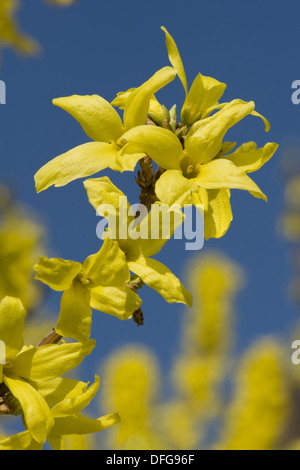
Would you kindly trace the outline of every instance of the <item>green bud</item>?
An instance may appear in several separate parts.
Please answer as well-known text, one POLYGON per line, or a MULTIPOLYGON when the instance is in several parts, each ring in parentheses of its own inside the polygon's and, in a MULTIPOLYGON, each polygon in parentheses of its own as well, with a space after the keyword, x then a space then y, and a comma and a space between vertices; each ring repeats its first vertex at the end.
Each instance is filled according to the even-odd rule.
POLYGON ((187 125, 186 125, 182 127, 177 129, 175 133, 176 135, 179 139, 183 137, 187 134, 188 130, 188 129, 187 125))
POLYGON ((170 125, 174 133, 176 131, 177 125, 177 108, 176 103, 170 110, 169 112, 170 116, 170 125))
POLYGON ((184 107, 181 114, 181 121, 183 125, 186 125, 189 121, 190 106, 188 105, 184 107))
POLYGON ((169 123, 170 121, 170 115, 169 111, 164 104, 163 106, 162 104, 163 115, 163 119, 166 119, 169 123))

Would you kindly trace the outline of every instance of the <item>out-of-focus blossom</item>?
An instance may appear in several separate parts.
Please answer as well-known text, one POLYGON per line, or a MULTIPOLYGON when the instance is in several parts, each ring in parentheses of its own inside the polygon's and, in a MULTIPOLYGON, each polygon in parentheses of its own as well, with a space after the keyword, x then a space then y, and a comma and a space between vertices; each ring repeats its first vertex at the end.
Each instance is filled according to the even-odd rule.
POLYGON ((275 449, 287 423, 290 403, 290 397, 288 388, 287 371, 283 361, 283 352, 280 346, 274 339, 270 338, 254 344, 240 363, 236 378, 236 388, 233 400, 229 407, 228 414, 223 434, 223 444, 219 447, 229 450, 271 450, 275 449))
POLYGON ((231 345, 233 341, 235 300, 238 292, 244 284, 245 278, 242 268, 220 253, 213 253, 199 257, 198 261, 188 267, 195 301, 193 308, 186 312, 179 353, 172 366, 169 377, 173 386, 169 388, 165 376, 159 375, 152 356, 141 346, 124 347, 110 357, 106 363, 104 374, 106 385, 104 405, 115 408, 121 415, 121 425, 110 431, 108 445, 110 449, 179 449, 256 450, 299 449, 299 441, 297 396, 299 397, 300 383, 298 371, 291 365, 289 356, 287 363, 284 349, 278 339, 272 336, 263 338, 238 356, 231 345), (167 395, 161 397, 157 388, 158 383, 166 386, 167 395))
POLYGON ((194 307, 185 313, 179 355, 175 358, 171 371, 172 386, 170 395, 162 398, 157 394, 157 382, 164 384, 163 377, 158 374, 152 358, 143 347, 125 347, 108 359, 104 368, 105 386, 106 390, 104 403, 105 407, 112 406, 121 414, 121 425, 110 432, 113 439, 108 442, 113 449, 134 449, 143 445, 150 449, 198 449, 206 435, 208 423, 220 415, 222 400, 220 387, 229 368, 229 340, 231 336, 227 330, 232 329, 235 296, 242 285, 243 279, 241 268, 221 254, 215 253, 201 257, 188 268, 191 287, 195 300, 194 307))
MULTIPOLYGON (((37 41, 29 35, 25 34, 19 27, 18 14, 21 6, 27 6, 28 1, 22 3, 20 0, 1 0, 0 5, 0 52, 1 54, 3 49, 9 47, 22 54, 29 55, 35 55, 40 51, 40 47, 37 41)), ((78 0, 46 0, 49 5, 65 7, 70 6, 78 0)), ((34 10, 32 12, 34 16, 34 10)))
POLYGON ((78 0, 47 0, 47 2, 51 5, 56 6, 60 6, 64 7, 69 6, 75 3, 78 0))
POLYGON ((133 345, 116 351, 109 357, 102 371, 104 379, 101 402, 106 407, 117 410, 121 417, 121 422, 115 429, 108 433, 109 437, 108 443, 109 448, 130 450, 157 449, 163 448, 156 430, 156 424, 157 416, 153 416, 153 408, 157 399, 158 387, 160 383, 160 375, 156 360, 153 355, 141 346, 133 346, 133 345))
POLYGON ((190 313, 189 318, 184 324, 184 343, 186 350, 194 351, 202 354, 202 356, 217 355, 224 353, 227 349, 231 340, 234 309, 234 301, 237 294, 244 285, 244 273, 241 267, 232 261, 223 254, 216 252, 212 252, 201 256, 188 267, 190 284, 194 299, 194 307, 190 313))
POLYGON ((29 212, 27 208, 11 200, 9 190, 2 185, 0 193, 0 299, 8 295, 8 296, 20 298, 26 309, 33 309, 38 306, 41 300, 42 291, 38 283, 34 281, 34 275, 33 266, 45 248, 45 241, 44 230, 40 223, 37 222, 37 217, 29 212))
POLYGON ((300 240, 300 175, 295 174, 287 181, 284 194, 284 199, 285 205, 284 210, 279 220, 279 230, 287 240, 291 242, 295 242, 300 240))
POLYGON ((38 48, 37 42, 33 39, 21 32, 19 28, 18 23, 16 16, 16 12, 20 6, 20 2, 17 0, 1 0, 0 5, 0 47, 1 51, 4 47, 10 47, 18 51, 27 55, 31 55, 37 52, 38 48))

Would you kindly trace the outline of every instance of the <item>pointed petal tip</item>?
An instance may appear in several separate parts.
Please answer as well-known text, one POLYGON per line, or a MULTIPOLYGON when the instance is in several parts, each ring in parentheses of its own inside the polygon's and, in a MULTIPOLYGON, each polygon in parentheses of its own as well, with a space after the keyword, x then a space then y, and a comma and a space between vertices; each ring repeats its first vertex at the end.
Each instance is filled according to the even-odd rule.
POLYGON ((43 187, 42 189, 37 183, 35 186, 36 193, 39 194, 44 191, 43 187))
POLYGON ((55 106, 60 106, 61 100, 65 99, 63 98, 55 98, 52 100, 52 104, 55 106))
POLYGON ((187 302, 187 306, 191 308, 193 305, 193 299, 192 294, 188 293, 190 294, 188 295, 186 300, 187 302))

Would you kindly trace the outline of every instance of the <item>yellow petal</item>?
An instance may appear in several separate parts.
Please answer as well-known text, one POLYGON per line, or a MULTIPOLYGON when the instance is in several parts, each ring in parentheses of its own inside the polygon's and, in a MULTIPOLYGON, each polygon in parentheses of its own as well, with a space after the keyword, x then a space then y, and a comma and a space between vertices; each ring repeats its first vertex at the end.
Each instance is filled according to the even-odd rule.
POLYGON ((0 357, 7 362, 12 361, 22 348, 24 344, 23 335, 23 328, 26 312, 20 300, 6 296, 0 303, 0 340, 5 344, 5 358, 0 357))
POLYGON ((64 186, 77 179, 87 177, 114 165, 115 160, 119 150, 112 144, 96 142, 91 142, 79 146, 55 158, 42 167, 35 175, 36 191, 40 192, 45 190, 51 186, 60 187, 64 186))
POLYGON ((182 109, 181 115, 183 124, 190 126, 198 119, 202 117, 204 112, 210 108, 216 105, 226 89, 226 85, 213 78, 204 76, 199 73, 195 79, 188 94, 187 98, 182 109))
POLYGON ((126 103, 130 95, 136 88, 131 88, 124 92, 123 91, 118 93, 117 94, 116 98, 111 102, 112 106, 119 107, 119 108, 124 110, 126 103))
MULTIPOLYGON (((126 197, 122 191, 118 187, 113 184, 109 178, 105 176, 105 177, 96 178, 92 178, 84 181, 84 186, 87 192, 90 203, 98 213, 99 215, 104 216, 107 211, 105 211, 105 204, 107 207, 107 209, 111 206, 117 211, 112 214, 119 214, 120 208, 120 201, 126 197)), ((128 200, 125 208, 126 213, 130 206, 128 200)))
POLYGON ((263 148, 257 149, 255 142, 248 142, 250 143, 244 144, 240 147, 233 153, 222 157, 231 161, 239 168, 246 173, 254 172, 261 168, 265 163, 269 161, 276 151, 279 145, 275 143, 267 143, 263 148))
POLYGON ((134 171, 138 161, 145 157, 145 154, 141 152, 137 149, 130 147, 129 149, 129 145, 125 145, 123 152, 123 147, 118 153, 114 162, 110 166, 111 169, 122 173, 125 171, 134 171), (126 147, 126 152, 125 150, 126 147))
POLYGON ((90 289, 83 285, 79 280, 75 279, 71 288, 65 291, 61 300, 61 308, 56 328, 56 331, 59 335, 74 339, 82 343, 88 340, 90 336, 92 320, 92 310, 90 306, 90 289))
POLYGON ((52 409, 52 413, 55 418, 60 418, 77 413, 88 406, 92 400, 96 395, 100 385, 100 378, 97 376, 95 376, 95 383, 88 388, 84 393, 71 398, 67 398, 61 402, 55 405, 52 409))
POLYGON ((50 408, 67 399, 75 398, 80 395, 84 394, 87 389, 88 384, 77 380, 58 377, 51 380, 44 381, 46 380, 35 381, 34 384, 37 391, 44 397, 50 408))
MULTIPOLYGON (((152 206, 151 210, 148 214, 137 227, 137 229, 141 234, 145 233, 147 237, 138 239, 138 241, 140 248, 140 253, 145 257, 153 256, 160 252, 163 247, 173 235, 175 230, 183 223, 184 216, 178 205, 178 207, 172 207, 168 204, 157 203, 152 206)), ((126 257, 129 259, 133 260, 136 258, 126 257)))
MULTIPOLYGON (((136 88, 132 88, 124 92, 120 92, 118 93, 116 98, 113 100, 111 104, 120 108, 121 109, 125 109, 125 106, 132 92, 136 90, 136 88)), ((150 98, 149 110, 149 114, 154 114, 157 118, 161 122, 163 117, 163 112, 161 104, 158 101, 154 95, 150 98)))
POLYGON ((169 303, 182 303, 192 306, 192 299, 191 295, 181 283, 177 277, 165 266, 156 260, 149 258, 145 259, 141 258, 134 262, 129 262, 129 266, 132 272, 138 275, 143 281, 146 284, 151 288, 155 290, 169 303))
POLYGON ((107 428, 116 424, 121 420, 118 414, 113 414, 107 415, 97 419, 88 418, 78 413, 68 417, 62 418, 57 418, 55 421, 55 427, 49 439, 49 442, 52 437, 75 435, 73 434, 81 435, 99 432, 107 428))
POLYGON ((267 197, 262 192, 259 187, 255 184, 253 180, 248 177, 245 172, 244 172, 237 167, 231 161, 222 158, 213 160, 205 165, 201 165, 198 176, 194 180, 199 186, 208 189, 220 189, 225 188, 246 190, 250 192, 254 197, 263 199, 267 202, 267 197))
POLYGON ((55 428, 54 427, 54 432, 50 433, 50 434, 48 437, 48 442, 50 446, 52 451, 66 451, 66 441, 65 437, 59 435, 55 432, 55 428))
POLYGON ((91 279, 93 287, 102 286, 124 286, 125 282, 129 282, 130 276, 129 268, 128 268, 125 255, 119 247, 118 243, 107 238, 104 243, 100 251, 96 254, 89 257, 85 262, 83 266, 85 277, 91 279))
POLYGON ((268 132, 269 132, 270 128, 270 124, 268 120, 263 116, 256 111, 252 111, 251 115, 253 115, 253 116, 261 118, 265 125, 265 131, 268 132))
POLYGON ((185 148, 188 154, 192 159, 194 164, 205 163, 216 157, 222 147, 222 140, 228 130, 237 123, 252 112, 255 106, 254 102, 244 102, 241 100, 235 100, 226 105, 218 112, 210 117, 199 121, 194 124, 188 134, 185 143, 185 148))
POLYGON ((131 128, 145 124, 151 98, 156 92, 175 79, 176 73, 172 67, 164 67, 157 72, 146 82, 130 94, 126 103, 124 113, 124 124, 127 131, 131 128))
MULTIPOLYGON (((122 140, 127 142, 128 144, 133 145, 135 149, 145 153, 164 169, 180 169, 180 158, 183 152, 182 146, 179 140, 175 135, 175 134, 168 130, 160 127, 152 126, 139 126, 130 130, 123 135, 122 140)), ((121 153, 126 152, 126 148, 123 148, 121 153)))
POLYGON ((44 256, 42 256, 39 261, 34 267, 35 271, 37 272, 36 279, 42 282, 47 285, 52 289, 56 291, 64 291, 72 286, 73 281, 76 277, 82 270, 82 264, 77 262, 55 258, 50 259, 44 256))
POLYGON ((54 424, 54 420, 49 407, 41 395, 28 383, 18 379, 5 376, 5 383, 13 395, 17 398, 21 405, 23 411, 25 423, 33 438, 36 441, 40 444, 44 444, 46 438, 54 424))
POLYGON ((176 71, 180 80, 181 80, 183 86, 185 90, 186 95, 188 94, 188 90, 187 81, 182 60, 179 53, 178 49, 174 40, 165 27, 161 27, 161 29, 165 32, 166 38, 166 45, 170 62, 176 71))
POLYGON ((33 439, 30 431, 26 431, 19 433, 7 438, 0 439, 0 450, 12 451, 35 450, 42 450, 43 446, 36 443, 33 439))
POLYGON ((191 196, 193 191, 198 191, 197 185, 193 181, 186 178, 182 175, 181 171, 175 170, 169 170, 164 172, 158 180, 155 187, 156 194, 160 201, 169 205, 170 207, 174 204, 179 204, 181 207, 185 204, 191 204, 192 202, 191 196))
MULTIPOLYGON (((103 177, 96 179, 90 179, 84 182, 84 185, 88 195, 89 201, 95 209, 98 215, 104 217, 108 220, 109 228, 107 235, 112 239, 117 240, 123 244, 128 236, 128 224, 136 218, 128 214, 130 206, 129 202, 126 196, 112 183, 108 177, 103 177)), ((120 244, 122 250, 124 246, 120 244)))
POLYGON ((221 189, 219 190, 207 190, 209 202, 208 209, 205 213, 204 225, 205 237, 206 241, 211 238, 219 238, 223 236, 227 231, 229 227, 232 220, 232 214, 230 202, 230 189, 221 189))
POLYGON ((133 290, 128 287, 106 287, 96 288, 91 290, 91 305, 93 309, 111 315, 115 316, 122 320, 126 320, 132 318, 133 313, 140 308, 142 302, 138 295, 133 290))
POLYGON ((84 96, 75 95, 67 97, 54 99, 53 104, 63 109, 73 116, 80 124, 88 137, 95 141, 102 142, 109 142, 115 141, 123 134, 123 125, 121 119, 116 111, 111 104, 101 97, 97 95, 90 95, 84 96))
POLYGON ((157 122, 161 125, 164 115, 162 106, 159 102, 154 95, 153 95, 151 99, 150 98, 149 115, 150 115, 154 116, 157 122))
POLYGON ((222 109, 230 103, 227 102, 223 102, 225 103, 220 103, 210 107, 206 110, 203 112, 202 119, 209 117, 214 111, 217 111, 222 109))
POLYGON ((83 344, 79 343, 72 343, 56 345, 49 345, 36 348, 27 349, 19 354, 16 359, 11 370, 14 375, 18 375, 23 377, 32 381, 51 380, 64 375, 66 373, 79 365, 87 355, 91 353, 95 346, 95 340, 90 340, 83 344))

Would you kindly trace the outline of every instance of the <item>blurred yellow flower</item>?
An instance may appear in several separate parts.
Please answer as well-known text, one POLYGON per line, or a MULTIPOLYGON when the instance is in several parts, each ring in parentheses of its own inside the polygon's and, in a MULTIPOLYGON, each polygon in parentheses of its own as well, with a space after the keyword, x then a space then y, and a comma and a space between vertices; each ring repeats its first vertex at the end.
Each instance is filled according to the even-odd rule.
POLYGON ((300 238, 300 213, 293 211, 287 210, 282 215, 279 221, 279 229, 282 234, 287 240, 291 242, 295 242, 299 240, 300 238))
POLYGON ((41 225, 37 221, 37 217, 33 215, 24 207, 10 200, 8 193, 3 186, 0 192, 0 300, 7 295, 13 297, 20 298, 26 309, 33 309, 37 307, 41 301, 42 293, 40 286, 34 280, 34 273, 32 267, 45 248, 44 238, 44 231, 41 225))
POLYGON ((61 6, 66 7, 64 6, 69 6, 75 3, 78 0, 47 0, 48 3, 55 6, 61 6))
POLYGON ((24 34, 20 32, 17 21, 15 16, 20 3, 18 0, 1 0, 0 7, 0 49, 3 49, 5 47, 11 47, 15 49, 19 52, 26 54, 32 54, 36 53, 38 49, 38 45, 35 40, 24 34))
POLYGON ((188 265, 189 281, 194 299, 194 307, 190 313, 188 320, 183 324, 184 344, 185 350, 201 354, 204 357, 226 354, 232 338, 232 332, 234 309, 234 301, 238 292, 244 285, 244 274, 241 267, 226 257, 223 253, 215 252, 207 252, 188 265))
POLYGON ((158 391, 160 375, 156 360, 153 355, 142 346, 130 346, 114 351, 105 363, 102 373, 104 381, 101 402, 106 407, 117 410, 121 417, 120 425, 107 434, 109 447, 116 449, 134 450, 157 449, 161 448, 161 444, 156 431, 156 425, 152 410, 158 391))
POLYGON ((222 449, 233 450, 274 450, 288 420, 290 408, 290 399, 287 376, 283 361, 283 351, 275 339, 271 338, 255 343, 241 361, 237 375, 235 395, 228 410, 228 414, 223 434, 222 449))

